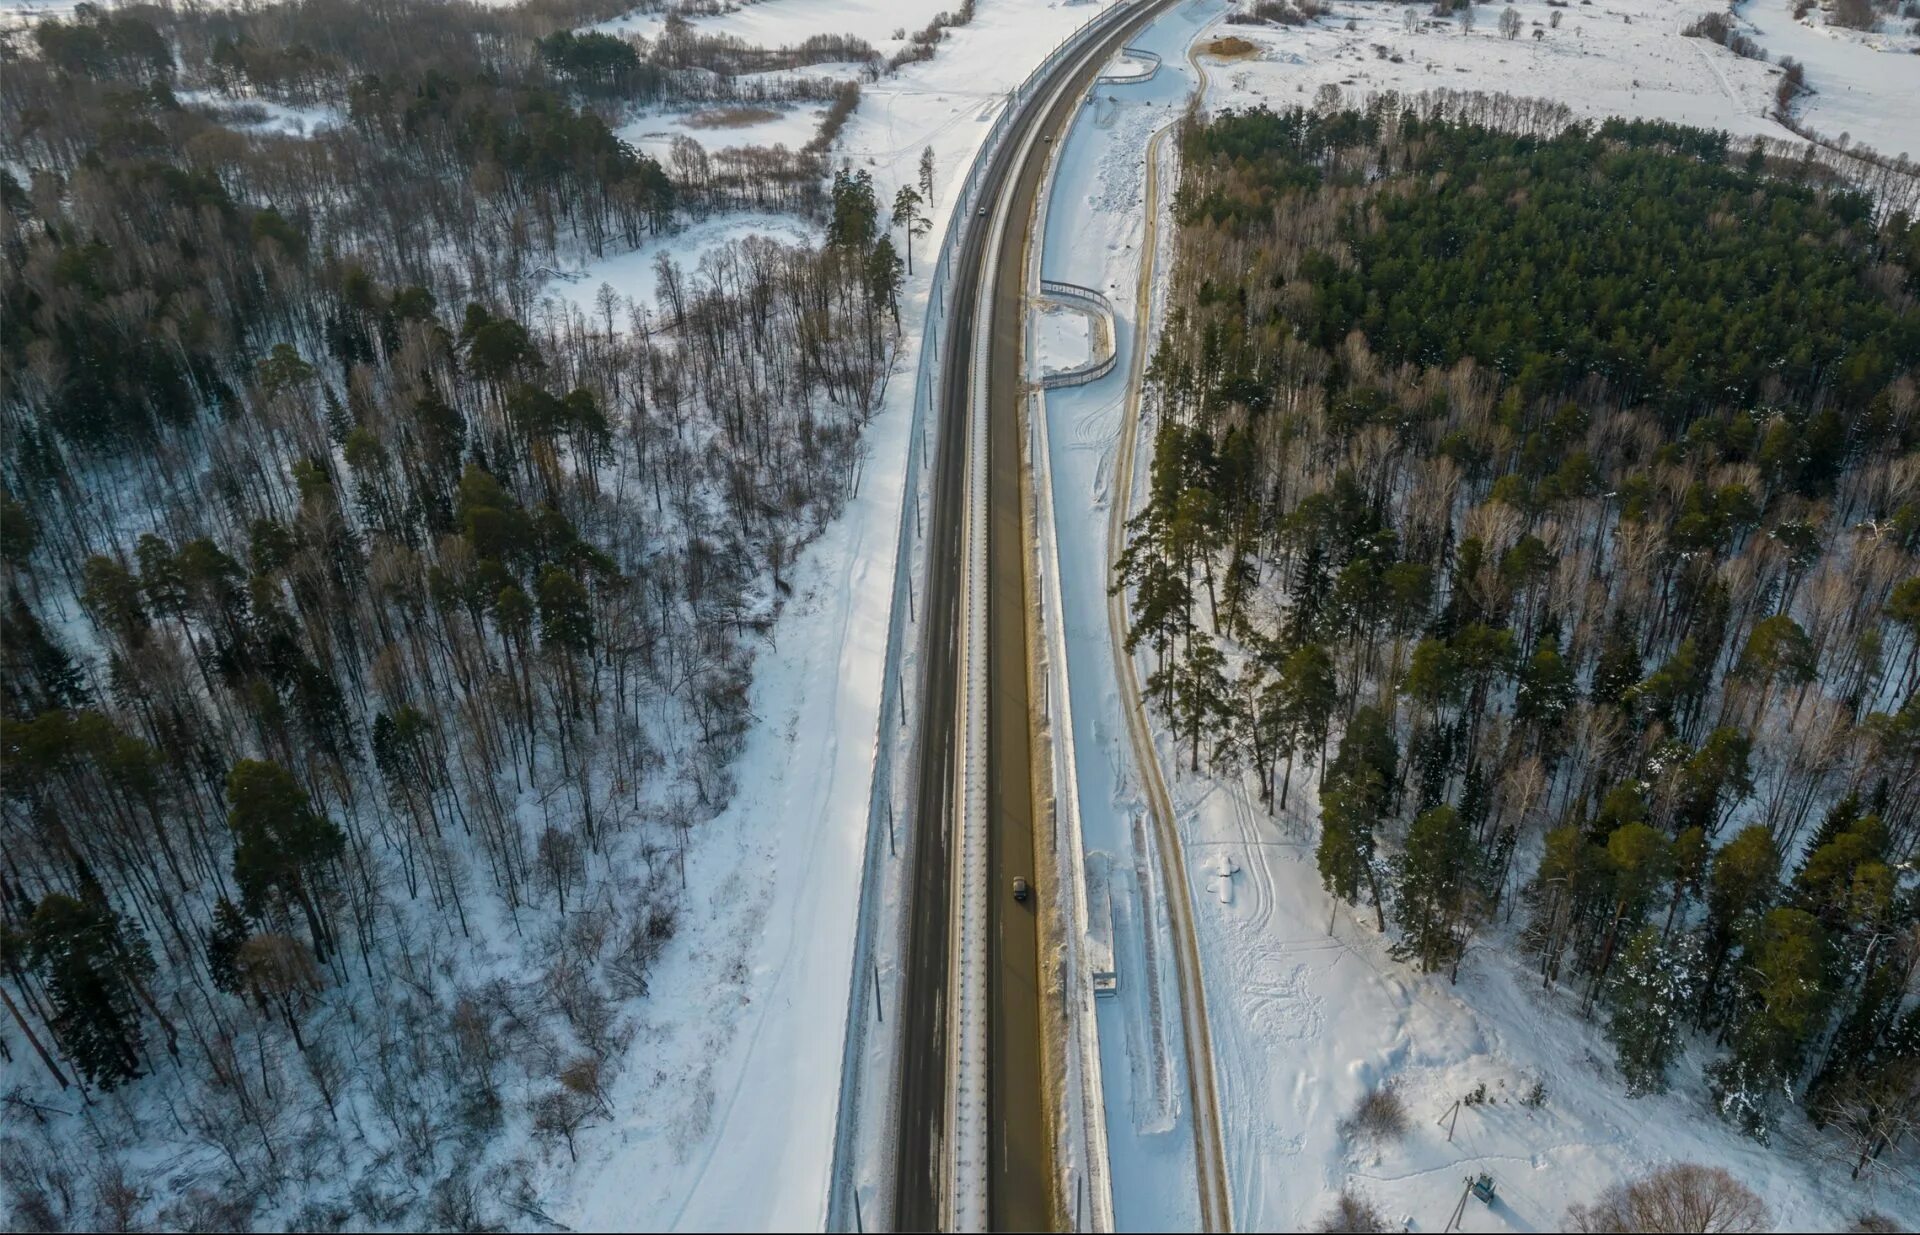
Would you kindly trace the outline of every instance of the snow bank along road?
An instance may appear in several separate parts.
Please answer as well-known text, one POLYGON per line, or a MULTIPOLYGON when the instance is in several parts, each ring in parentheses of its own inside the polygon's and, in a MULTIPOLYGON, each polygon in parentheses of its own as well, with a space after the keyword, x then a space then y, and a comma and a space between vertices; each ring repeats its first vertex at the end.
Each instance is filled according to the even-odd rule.
MULTIPOLYGON (((979 217, 959 221, 966 228, 953 299, 955 320, 946 338, 946 371, 970 379, 947 383, 941 430, 949 444, 965 440, 975 383, 987 383, 987 616, 988 1010, 988 1219, 994 1229, 1041 1229, 1050 1225, 1052 1209, 1041 1059, 1038 939, 1034 906, 1012 901, 1011 882, 1032 872, 1034 801, 1027 617, 1028 606, 1020 444, 1024 243, 994 247, 979 217), (976 329, 992 332, 984 373, 971 365, 976 329), (982 276, 993 280, 984 323, 976 306, 982 276)), ((908 1048, 902 1079, 894 1224, 898 1229, 930 1229, 941 1223, 946 1150, 948 963, 952 911, 956 742, 962 705, 958 668, 966 453, 942 450, 929 531, 932 561, 943 567, 930 572, 927 684, 923 702, 917 818, 942 827, 922 828, 916 850, 903 1032, 908 1048)), ((1026 141, 1027 130, 1059 139, 1098 69, 1131 35, 1174 0, 1147 0, 1031 93, 1032 104, 986 171, 987 200, 1012 219, 1028 219, 1044 164, 1044 143, 1026 141)))

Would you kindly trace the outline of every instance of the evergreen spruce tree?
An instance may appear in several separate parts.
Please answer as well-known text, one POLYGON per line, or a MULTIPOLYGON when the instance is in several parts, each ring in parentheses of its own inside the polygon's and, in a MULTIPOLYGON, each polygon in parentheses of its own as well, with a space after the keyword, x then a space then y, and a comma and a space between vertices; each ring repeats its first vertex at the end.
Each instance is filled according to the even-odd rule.
POLYGON ((51 893, 35 907, 29 925, 31 962, 43 973, 53 1011, 49 1022, 61 1049, 89 1080, 108 1091, 142 1075, 141 1062, 144 1037, 133 984, 153 968, 145 943, 104 903, 51 893))
POLYGON ((1628 690, 1641 680, 1643 672, 1637 636, 1624 610, 1616 610, 1605 636, 1592 678, 1589 697, 1597 704, 1619 705, 1628 690))
POLYGON ((238 993, 240 985, 236 962, 240 949, 252 934, 251 927, 238 907, 224 896, 215 903, 212 925, 207 933, 206 946, 209 975, 217 989, 229 994, 238 993))
POLYGON ((1412 824, 1398 871, 1396 915, 1405 937, 1399 949, 1417 959, 1424 971, 1433 971, 1451 962, 1460 943, 1456 928, 1465 912, 1470 870, 1474 857, 1471 833, 1455 808, 1443 804, 1424 811, 1412 824))
POLYGON ((1695 950, 1686 936, 1670 945, 1653 926, 1642 927, 1629 939, 1606 985, 1607 1037, 1616 1049, 1619 1066, 1631 1096, 1665 1091, 1668 1068, 1683 1043, 1685 1020, 1692 1001, 1694 973, 1690 962, 1695 950))

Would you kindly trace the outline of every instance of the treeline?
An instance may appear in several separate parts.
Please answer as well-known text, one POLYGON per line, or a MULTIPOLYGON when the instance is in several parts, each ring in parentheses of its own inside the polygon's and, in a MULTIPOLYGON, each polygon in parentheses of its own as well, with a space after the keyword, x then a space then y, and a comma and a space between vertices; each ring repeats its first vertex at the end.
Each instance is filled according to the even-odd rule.
POLYGON ((1299 765, 1317 771, 1320 870, 1331 893, 1373 908, 1402 955, 1429 970, 1456 971, 1471 936, 1512 949, 1605 1022, 1632 1090, 1661 1089, 1688 1042, 1711 1043, 1710 1088, 1723 1115, 1765 1138, 1788 1099, 1845 1138, 1856 1175, 1903 1141, 1920 1111, 1920 886, 1912 866, 1920 835, 1920 225, 1789 161, 1678 125, 1616 121, 1513 133, 1384 96, 1365 108, 1234 113, 1185 126, 1173 302, 1149 378, 1160 417, 1147 505, 1133 520, 1119 580, 1131 596, 1131 642, 1153 650, 1149 689, 1193 765, 1248 777, 1275 811, 1298 792, 1299 765))
POLYGON ((893 357, 900 272, 867 176, 842 176, 822 248, 744 239, 707 254, 692 272, 662 258, 655 306, 604 289, 592 313, 529 310, 535 257, 665 225, 679 193, 659 166, 612 140, 578 84, 541 78, 543 8, 498 18, 455 5, 430 37, 496 57, 483 72, 454 55, 415 78, 378 36, 325 23, 408 29, 418 5, 314 6, 233 15, 235 20, 314 22, 313 63, 335 60, 353 82, 344 125, 312 139, 246 138, 179 104, 182 24, 213 17, 83 10, 40 29, 105 51, 27 55, 0 72, 0 146, 31 181, 0 171, 0 442, 0 1060, 14 1117, 0 1134, 0 1179, 11 1226, 241 1226, 276 1212, 301 1228, 422 1224, 470 1229, 539 1215, 525 1134, 564 1146, 606 1114, 654 959, 678 929, 688 836, 730 799, 756 650, 783 598, 793 557, 844 503, 893 357), (181 1167, 164 1188, 146 1183, 127 1162, 160 1150, 181 1167), (121 22, 167 31, 157 48, 121 22))

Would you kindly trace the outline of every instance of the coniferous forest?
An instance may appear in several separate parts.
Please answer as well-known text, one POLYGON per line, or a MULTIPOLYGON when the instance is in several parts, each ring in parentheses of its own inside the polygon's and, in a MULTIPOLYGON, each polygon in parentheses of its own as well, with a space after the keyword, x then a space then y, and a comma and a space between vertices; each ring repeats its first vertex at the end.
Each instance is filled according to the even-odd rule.
POLYGON ((1121 572, 1151 697, 1178 739, 1182 764, 1242 780, 1276 814, 1318 795, 1318 865, 1327 890, 1362 910, 1422 970, 1456 975, 1461 965, 1521 964, 1604 1028, 1630 1093, 1665 1089, 1685 1051, 1699 1053, 1717 1112, 1761 1140, 1800 1113, 1835 1141, 1856 1176, 1911 1148, 1920 1106, 1920 876, 1920 237, 1910 183, 1854 188, 1823 163, 1673 125, 1534 115, 1507 99, 1384 96, 1366 106, 1230 113, 1185 123, 1169 322, 1148 374, 1158 421, 1146 506, 1132 520, 1121 572))
POLYGON ((813 100, 844 123, 859 85, 780 71, 828 61, 885 69, 858 39, 759 49, 670 20, 656 41, 574 31, 633 5, 545 0, 508 9, 406 0, 305 0, 261 9, 76 8, 0 42, 0 648, 0 1059, 32 1082, 1 1096, 0 1187, 12 1228, 240 1228, 269 1213, 300 1228, 409 1225, 467 1229, 540 1219, 539 1201, 503 1130, 571 1154, 579 1129, 605 1117, 655 959, 677 932, 687 839, 728 802, 749 713, 747 686, 798 551, 838 511, 857 480, 861 435, 893 363, 900 268, 867 176, 843 172, 826 193, 826 143, 655 161, 612 130, 632 106, 813 100), (662 256, 657 306, 602 293, 597 314, 540 307, 552 267, 631 247, 698 214, 744 204, 832 216, 821 248, 735 240, 686 269, 662 256), (161 1146, 177 1166, 164 1189, 127 1164, 128 1150, 161 1146), (259 123, 275 107, 333 116, 306 132, 259 123))

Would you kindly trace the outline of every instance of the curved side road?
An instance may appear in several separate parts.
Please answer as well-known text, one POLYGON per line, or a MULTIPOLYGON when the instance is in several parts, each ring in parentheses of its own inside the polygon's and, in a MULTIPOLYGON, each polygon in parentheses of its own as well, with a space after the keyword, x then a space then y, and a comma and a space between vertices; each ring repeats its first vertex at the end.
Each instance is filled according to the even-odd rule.
MULTIPOLYGON (((1133 750, 1167 875, 1166 902, 1175 943, 1176 979, 1179 988, 1202 1227, 1212 1232, 1232 1229, 1231 1202, 1200 963, 1192 916, 1190 885, 1174 812, 1146 715, 1135 664, 1124 648, 1129 627, 1125 589, 1109 591, 1108 613, 1115 672, 1133 750)), ((1117 581, 1116 563, 1125 543, 1125 522, 1130 515, 1158 240, 1158 155, 1171 124, 1156 131, 1148 145, 1145 202, 1146 218, 1135 310, 1137 338, 1131 357, 1115 470, 1115 491, 1108 516, 1109 579, 1117 581)), ((1199 83, 1195 98, 1205 97, 1206 71, 1189 52, 1199 83)))

